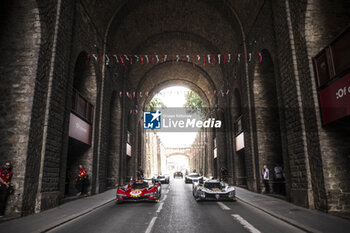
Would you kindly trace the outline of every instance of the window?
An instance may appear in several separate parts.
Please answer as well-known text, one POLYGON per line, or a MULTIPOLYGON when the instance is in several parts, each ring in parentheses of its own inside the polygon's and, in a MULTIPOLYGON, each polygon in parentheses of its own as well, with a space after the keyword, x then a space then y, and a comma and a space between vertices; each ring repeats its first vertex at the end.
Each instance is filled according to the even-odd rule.
POLYGON ((93 118, 93 105, 86 100, 78 91, 74 89, 73 91, 72 104, 72 112, 73 112, 87 122, 91 124, 92 124, 93 118))

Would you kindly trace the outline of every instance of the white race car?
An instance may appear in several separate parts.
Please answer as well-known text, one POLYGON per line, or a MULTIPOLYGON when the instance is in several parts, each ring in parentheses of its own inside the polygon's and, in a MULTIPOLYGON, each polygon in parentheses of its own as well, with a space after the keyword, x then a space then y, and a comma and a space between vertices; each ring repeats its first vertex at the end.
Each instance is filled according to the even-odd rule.
POLYGON ((203 182, 203 176, 199 176, 201 175, 197 173, 190 173, 190 174, 185 176, 185 183, 192 183, 199 182, 203 182))
POLYGON ((168 175, 157 175, 159 176, 155 176, 152 178, 153 182, 159 182, 163 184, 169 184, 170 180, 170 176, 168 175))
POLYGON ((212 180, 207 180, 201 183, 202 182, 194 183, 193 186, 193 194, 194 198, 198 201, 203 200, 226 200, 235 201, 236 199, 236 191, 234 187, 230 186, 226 183, 218 181, 220 180, 210 179, 212 180))

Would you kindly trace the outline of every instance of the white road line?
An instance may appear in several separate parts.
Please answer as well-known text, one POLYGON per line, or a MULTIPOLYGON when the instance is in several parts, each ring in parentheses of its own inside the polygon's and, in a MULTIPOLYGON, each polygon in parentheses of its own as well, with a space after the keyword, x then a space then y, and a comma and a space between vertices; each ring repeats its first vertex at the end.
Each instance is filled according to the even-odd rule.
POLYGON ((167 195, 164 195, 163 200, 164 202, 167 197, 167 195))
POLYGON ((158 217, 153 217, 146 230, 145 233, 150 233, 155 222, 157 218, 158 217))
POLYGON ((163 207, 163 203, 164 205, 163 201, 162 204, 161 202, 156 212, 159 213, 163 207))
POLYGON ((228 206, 221 202, 217 202, 218 205, 224 210, 230 210, 230 208, 228 206))
POLYGON ((243 225, 244 229, 245 228, 252 233, 262 233, 259 230, 254 227, 248 222, 239 215, 235 214, 232 214, 232 215, 239 223, 243 225))

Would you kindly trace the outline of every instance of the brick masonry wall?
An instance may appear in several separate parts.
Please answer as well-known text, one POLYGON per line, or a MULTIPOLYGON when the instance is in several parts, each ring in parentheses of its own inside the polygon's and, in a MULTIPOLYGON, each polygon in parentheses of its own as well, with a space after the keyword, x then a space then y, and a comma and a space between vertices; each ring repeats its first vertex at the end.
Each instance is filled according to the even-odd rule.
MULTIPOLYGON (((289 111, 286 111, 286 125, 287 129, 295 128, 294 133, 287 133, 290 162, 292 193, 292 201, 300 204, 304 203, 301 197, 307 183, 302 184, 297 177, 306 177, 310 182, 310 192, 308 204, 318 209, 343 214, 348 213, 348 202, 349 198, 346 194, 349 181, 348 167, 349 161, 345 156, 350 152, 346 142, 350 140, 345 135, 344 122, 339 122, 329 127, 322 127, 320 122, 315 81, 310 58, 316 54, 334 38, 349 21, 346 13, 349 8, 345 2, 339 1, 335 2, 325 1, 289 1, 292 28, 295 50, 295 63, 298 72, 300 85, 300 98, 302 106, 305 131, 305 142, 296 142, 298 132, 302 132, 297 122, 293 122, 289 111), (310 175, 306 173, 307 168, 303 161, 305 155, 309 161, 310 175), (339 183, 343 184, 341 189, 339 183), (297 190, 301 191, 299 195, 297 190)), ((293 73, 290 46, 283 43, 289 39, 283 37, 287 37, 286 26, 282 26, 286 16, 282 16, 284 3, 274 4, 274 14, 280 61, 280 69, 283 81, 284 97, 286 107, 295 108, 299 104, 292 104, 297 98, 290 89, 295 87, 290 83, 293 79, 287 77, 287 73, 293 73)))
POLYGON ((284 114, 285 118, 286 136, 290 175, 290 182, 291 188, 290 193, 291 201, 299 205, 306 206, 312 205, 314 203, 309 203, 311 196, 312 196, 308 181, 309 177, 307 171, 307 163, 306 156, 308 156, 303 138, 303 126, 302 119, 303 115, 300 114, 300 103, 298 100, 298 94, 297 84, 294 71, 292 51, 288 28, 286 6, 284 1, 278 1, 273 6, 273 12, 277 49, 277 56, 279 59, 279 70, 281 77, 281 88, 283 95, 283 104, 285 109, 284 114))
MULTIPOLYGON (((302 206, 311 206, 334 213, 349 214, 349 198, 349 138, 344 120, 322 128, 320 121, 315 83, 310 59, 333 39, 349 22, 349 1, 302 0, 298 1, 288 0, 290 8, 290 20, 294 41, 291 45, 285 1, 256 1, 245 2, 239 14, 243 23, 248 53, 252 51, 254 56, 257 52, 266 51, 271 55, 271 72, 265 72, 255 60, 248 64, 248 81, 246 77, 244 63, 223 67, 218 66, 206 67, 203 73, 209 81, 198 81, 202 88, 215 84, 216 89, 237 88, 241 94, 242 115, 245 132, 245 160, 248 188, 255 191, 260 189, 260 169, 263 162, 273 163, 281 157, 270 159, 271 155, 260 155, 275 149, 268 147, 270 135, 259 134, 259 130, 269 130, 261 127, 275 117, 255 110, 264 101, 272 98, 257 78, 272 77, 265 85, 277 87, 273 104, 280 105, 277 124, 269 129, 276 133, 275 138, 282 154, 291 201, 302 206), (262 8, 253 9, 258 15, 252 19, 248 11, 253 4, 262 8)), ((15 215, 27 214, 57 206, 63 198, 67 160, 69 117, 77 60, 80 53, 103 53, 105 27, 114 11, 99 1, 41 0, 29 1, 6 1, 1 4, 1 21, 6 23, 0 25, 0 52, 1 92, 0 99, 1 107, 0 136, 7 139, 0 142, 1 161, 11 159, 14 165, 16 192, 9 200, 8 213, 15 215), (56 22, 57 5, 61 1, 58 21, 56 22), (57 32, 56 44, 53 51, 55 28, 57 32), (49 89, 52 95, 47 99, 49 89)), ((134 176, 138 164, 150 165, 138 159, 146 152, 136 146, 142 145, 137 116, 129 116, 129 109, 134 108, 138 102, 115 98, 115 91, 143 85, 142 79, 145 66, 132 70, 106 68, 103 74, 101 64, 92 63, 83 69, 81 91, 94 105, 93 143, 84 162, 89 166, 92 193, 104 191, 123 178, 134 176), (127 129, 133 134, 133 158, 126 159, 125 146, 127 129)), ((189 41, 190 48, 207 51, 222 50, 236 48, 238 52, 244 50, 237 24, 230 12, 219 4, 197 1, 193 4, 182 1, 183 5, 189 8, 197 6, 193 20, 196 24, 192 32, 201 36, 174 33, 142 41, 153 33, 162 33, 167 30, 191 31, 183 25, 168 17, 158 26, 149 31, 142 21, 136 24, 140 29, 138 40, 130 41, 127 34, 133 27, 123 28, 126 22, 134 23, 132 15, 123 23, 119 17, 112 26, 107 47, 107 52, 128 48, 142 51, 166 48, 162 40, 178 36, 189 41), (201 24, 212 25, 207 15, 211 15, 213 21, 225 21, 220 27, 202 28, 201 24)), ((237 173, 242 173, 237 156, 233 151, 232 125, 237 116, 232 109, 219 117, 223 121, 226 132, 216 132, 218 148, 217 170, 228 166, 231 177, 238 176, 231 167, 239 168, 237 173)), ((213 173, 212 146, 212 133, 209 133, 209 144, 207 148, 205 162, 201 151, 196 161, 197 166, 208 166, 207 173, 213 173)), ((181 40, 174 40, 173 50, 185 49, 181 40)), ((153 12, 153 5, 146 4, 142 15, 153 12)), ((217 104, 223 107, 230 106, 230 99, 225 99, 217 104)), ((179 71, 189 74, 188 69, 180 66, 179 71)), ((161 71, 153 82, 161 80, 161 71)), ((215 97, 209 100, 211 104, 215 103, 215 97)))
MULTIPOLYGON (((288 159, 284 158, 287 153, 282 149, 283 139, 280 133, 284 125, 283 103, 278 65, 278 60, 276 54, 276 48, 275 33, 273 19, 272 6, 271 2, 266 2, 261 8, 258 15, 254 18, 251 28, 244 28, 246 35, 247 52, 252 52, 252 56, 256 56, 259 51, 263 54, 263 63, 261 64, 255 59, 248 63, 249 90, 243 65, 238 66, 238 80, 233 80, 233 85, 238 87, 241 91, 242 99, 242 118, 245 135, 245 146, 244 153, 248 188, 255 191, 259 191, 261 184, 261 168, 264 163, 268 163, 268 167, 272 170, 275 164, 284 161, 284 165, 286 172, 288 165, 288 159), (280 106, 273 110, 271 106, 280 106), (248 97, 248 90, 250 95, 250 99, 248 97), (248 101, 251 101, 249 106, 248 101)), ((237 154, 235 154, 237 162, 243 163, 237 154)))
POLYGON ((119 183, 120 170, 120 163, 121 149, 121 137, 122 127, 121 122, 122 112, 121 99, 117 90, 119 90, 122 84, 122 75, 120 75, 121 71, 114 67, 106 67, 104 90, 103 110, 101 131, 101 139, 100 160, 99 178, 100 185, 99 192, 103 191, 114 186, 119 183))
POLYGON ((39 166, 37 162, 40 155, 42 142, 43 114, 46 103, 38 100, 45 99, 49 73, 52 41, 52 31, 55 15, 55 1, 46 1, 44 5, 40 0, 37 5, 34 1, 8 1, 2 2, 4 9, 1 30, 1 44, 0 49, 2 55, 0 59, 1 69, 1 103, 3 111, 1 124, 0 128, 3 140, 1 146, 1 160, 9 159, 13 162, 14 168, 13 167, 14 176, 12 180, 16 188, 15 195, 10 196, 7 210, 7 214, 14 215, 26 214, 33 211, 36 197, 39 166))
POLYGON ((350 9, 350 1, 345 1, 308 0, 301 6, 293 2, 292 6, 296 15, 293 24, 295 29, 294 33, 298 50, 298 62, 300 73, 303 77, 303 101, 308 111, 305 118, 307 122, 308 146, 312 158, 313 182, 316 186, 321 188, 314 189, 315 195, 315 201, 318 195, 318 197, 315 207, 336 214, 349 217, 350 215, 349 195, 350 185, 349 156, 350 152, 349 139, 349 125, 345 119, 326 126, 322 127, 317 96, 315 76, 311 63, 311 59, 334 39, 341 32, 349 25, 350 17, 348 13, 350 9))
MULTIPOLYGON (((47 128, 42 132, 45 140, 44 151, 39 160, 36 160, 36 163, 42 163, 42 170, 40 170, 39 187, 36 200, 36 211, 44 210, 58 205, 59 201, 60 161, 61 159, 62 148, 64 117, 65 113, 67 78, 68 74, 70 50, 70 45, 72 29, 73 15, 73 5, 71 1, 65 1, 63 0, 60 5, 58 21, 56 23, 56 17, 53 18, 53 25, 48 25, 48 26, 54 35, 56 29, 57 36, 54 43, 55 48, 53 51, 54 60, 51 60, 50 69, 49 78, 52 81, 48 84, 51 89, 51 94, 46 111, 48 112, 47 121, 47 128)), ((42 98, 40 101, 44 102, 47 100, 42 98)), ((51 59, 51 56, 47 56, 46 59, 51 59)), ((36 145, 35 148, 40 147, 36 145)))
POLYGON ((120 165, 120 156, 121 150, 120 152, 121 146, 120 148, 121 140, 121 111, 122 111, 120 102, 121 98, 118 98, 116 92, 113 92, 111 96, 110 120, 109 133, 107 141, 109 142, 108 152, 107 165, 107 187, 113 187, 114 185, 119 183, 120 171, 119 173, 120 165))

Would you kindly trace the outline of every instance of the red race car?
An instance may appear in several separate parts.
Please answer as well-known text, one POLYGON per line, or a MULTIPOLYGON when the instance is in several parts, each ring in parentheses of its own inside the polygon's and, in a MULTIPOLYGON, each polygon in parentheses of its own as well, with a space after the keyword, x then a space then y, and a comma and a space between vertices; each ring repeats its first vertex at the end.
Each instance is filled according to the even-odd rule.
POLYGON ((126 201, 151 201, 158 202, 161 196, 161 186, 159 182, 153 183, 151 181, 143 180, 135 180, 137 181, 133 181, 126 185, 118 187, 116 193, 116 204, 126 201))

